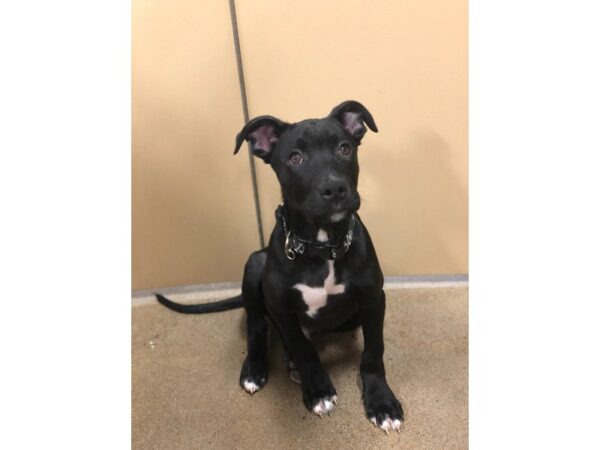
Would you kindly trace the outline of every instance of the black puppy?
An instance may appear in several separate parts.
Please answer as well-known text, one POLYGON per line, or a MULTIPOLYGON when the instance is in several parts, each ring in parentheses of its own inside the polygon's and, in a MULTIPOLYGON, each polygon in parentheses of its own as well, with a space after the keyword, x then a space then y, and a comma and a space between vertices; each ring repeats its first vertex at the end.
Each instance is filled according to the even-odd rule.
POLYGON ((291 125, 271 116, 260 116, 250 121, 237 136, 234 154, 238 152, 244 140, 250 142, 252 153, 272 166, 281 186, 284 203, 276 212, 277 221, 267 248, 251 254, 245 267, 241 296, 208 305, 179 305, 159 295, 158 300, 171 309, 187 313, 200 313, 225 310, 243 305, 247 313, 247 356, 241 369, 240 384, 248 393, 254 393, 266 384, 268 375, 267 338, 269 317, 282 336, 291 368, 301 383, 304 404, 309 410, 319 415, 332 412, 337 401, 337 392, 320 362, 318 354, 310 338, 311 331, 340 331, 363 327, 364 349, 360 366, 364 404, 368 418, 387 433, 389 429, 399 430, 403 419, 402 407, 387 384, 383 360, 384 345, 383 328, 385 305, 382 274, 375 251, 368 233, 357 213, 361 202, 357 189, 359 169, 357 149, 368 127, 376 132, 377 128, 372 116, 363 105, 355 101, 346 101, 333 109, 327 118, 305 120, 291 125))

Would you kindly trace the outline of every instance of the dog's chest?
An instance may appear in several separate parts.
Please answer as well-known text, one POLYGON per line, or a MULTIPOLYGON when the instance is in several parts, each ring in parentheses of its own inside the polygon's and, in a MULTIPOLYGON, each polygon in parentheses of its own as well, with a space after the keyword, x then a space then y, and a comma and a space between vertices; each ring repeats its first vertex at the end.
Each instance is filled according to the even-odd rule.
POLYGON ((306 314, 313 319, 317 314, 320 308, 326 307, 329 296, 343 294, 346 289, 346 285, 343 283, 338 283, 335 276, 335 272, 334 261, 330 260, 327 263, 327 273, 321 285, 317 285, 301 283, 297 283, 292 287, 301 293, 302 299, 308 308, 306 314))

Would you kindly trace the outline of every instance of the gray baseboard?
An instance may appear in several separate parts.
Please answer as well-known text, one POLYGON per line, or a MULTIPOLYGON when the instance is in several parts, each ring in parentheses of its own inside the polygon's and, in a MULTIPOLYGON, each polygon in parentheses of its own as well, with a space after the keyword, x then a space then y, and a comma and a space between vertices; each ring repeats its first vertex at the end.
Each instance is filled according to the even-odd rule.
MULTIPOLYGON (((191 302, 200 303, 204 301, 212 301, 239 294, 241 287, 241 281, 233 282, 215 283, 179 286, 151 289, 133 290, 132 295, 133 306, 155 303, 154 293, 159 293, 163 295, 170 296, 182 303, 191 302)), ((449 275, 409 275, 389 276, 385 277, 384 289, 403 289, 457 287, 468 286, 468 274, 451 274, 449 275)))

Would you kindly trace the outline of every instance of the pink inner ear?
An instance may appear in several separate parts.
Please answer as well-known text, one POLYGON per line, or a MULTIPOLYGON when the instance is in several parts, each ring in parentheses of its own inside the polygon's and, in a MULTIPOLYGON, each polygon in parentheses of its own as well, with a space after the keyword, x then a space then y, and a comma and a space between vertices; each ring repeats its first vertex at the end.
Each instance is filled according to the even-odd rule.
POLYGON ((269 125, 263 125, 248 135, 254 139, 254 145, 255 149, 260 150, 267 152, 271 151, 272 147, 278 140, 274 127, 269 125))
POLYGON ((349 131, 353 136, 357 131, 363 129, 364 127, 360 118, 360 114, 353 112, 344 112, 342 118, 342 122, 345 129, 349 131))

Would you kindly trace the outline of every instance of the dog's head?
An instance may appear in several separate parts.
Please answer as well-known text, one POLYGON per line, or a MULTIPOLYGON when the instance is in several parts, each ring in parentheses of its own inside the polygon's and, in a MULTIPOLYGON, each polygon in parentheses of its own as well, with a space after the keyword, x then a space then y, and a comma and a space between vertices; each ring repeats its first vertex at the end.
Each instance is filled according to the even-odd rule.
POLYGON ((237 153, 244 140, 250 143, 252 153, 270 165, 277 175, 286 204, 298 211, 307 219, 319 223, 329 223, 341 221, 359 208, 360 202, 357 186, 359 170, 357 150, 366 131, 366 126, 377 133, 377 127, 371 114, 363 105, 355 101, 347 101, 335 107, 327 117, 320 119, 310 119, 295 123, 286 123, 272 116, 263 116, 257 117, 248 122, 237 136, 234 154, 237 153))

